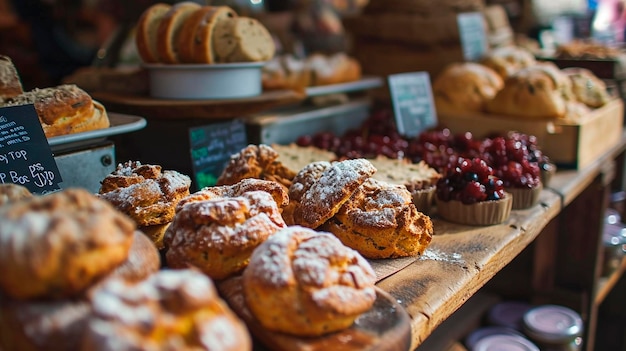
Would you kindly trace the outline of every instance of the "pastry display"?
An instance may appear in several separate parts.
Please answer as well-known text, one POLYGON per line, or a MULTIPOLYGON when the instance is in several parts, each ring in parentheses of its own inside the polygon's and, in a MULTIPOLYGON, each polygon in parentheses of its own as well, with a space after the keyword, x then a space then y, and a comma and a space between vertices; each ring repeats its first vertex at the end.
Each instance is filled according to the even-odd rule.
POLYGON ((344 53, 327 54, 315 53, 303 58, 296 58, 295 56, 287 54, 278 56, 266 63, 263 69, 262 83, 265 89, 291 89, 301 91, 307 87, 312 86, 319 86, 343 83, 360 80, 362 75, 360 63, 354 58, 344 53))
POLYGON ((264 190, 245 192, 238 196, 228 197, 217 197, 203 201, 197 196, 180 207, 166 233, 167 250, 166 255, 167 266, 173 268, 195 267, 214 279, 223 279, 240 272, 247 266, 251 255, 254 250, 277 231, 286 226, 275 201, 271 194, 264 190))
POLYGON ((293 335, 312 337, 330 333, 348 328, 358 316, 372 307, 376 297, 375 284, 375 274, 368 262, 357 252, 345 246, 332 234, 297 226, 293 226, 280 230, 255 250, 245 271, 242 276, 243 291, 246 304, 257 320, 267 329, 293 335))
POLYGON ((311 163, 319 161, 325 161, 330 162, 338 160, 337 156, 334 152, 322 149, 311 145, 307 146, 301 146, 294 142, 287 145, 277 144, 271 144, 271 148, 279 153, 278 161, 288 168, 297 172, 298 172, 306 166, 311 163))
POLYGON ((127 259, 133 240, 135 225, 132 220, 117 211, 108 203, 98 198, 85 190, 76 188, 24 200, 0 207, 0 265, 6 268, 0 278, 0 290, 13 299, 31 299, 43 297, 58 298, 73 296, 83 292, 94 283, 110 273, 118 266, 127 259))
POLYGON ((437 77, 432 84, 433 99, 438 113, 456 113, 470 111, 484 111, 486 102, 492 99, 504 85, 503 79, 496 71, 491 68, 481 64, 472 62, 466 62, 462 63, 455 63, 447 66, 437 77))
POLYGON ((19 74, 13 62, 10 57, 4 55, 0 55, 0 102, 1 104, 4 100, 12 98, 23 93, 23 88, 19 74))
POLYGON ((190 1, 184 1, 172 5, 164 3, 156 3, 145 10, 139 18, 135 43, 141 58, 146 63, 181 64, 204 64, 269 61, 274 55, 276 50, 272 36, 267 29, 257 20, 253 18, 240 16, 231 8, 227 6, 215 6, 203 5, 190 1))
POLYGON ((230 159, 221 174, 217 180, 217 185, 233 185, 246 178, 251 178, 274 181, 282 185, 288 190, 291 185, 292 179, 296 176, 296 171, 288 168, 278 160, 279 154, 267 144, 253 145, 251 144, 244 148, 238 153, 231 155, 230 159))
POLYGON ((172 170, 163 170, 160 165, 144 164, 138 161, 127 161, 117 165, 116 170, 103 179, 97 196, 107 201, 120 211, 134 220, 140 230, 150 237, 159 249, 163 249, 163 236, 174 216, 177 203, 190 193, 191 180, 188 176, 172 170))
POLYGON ((367 258, 375 259, 412 256, 422 254, 431 241, 433 234, 433 226, 430 218, 417 210, 412 201, 412 195, 404 185, 395 185, 371 178, 362 183, 350 198, 339 210, 335 215, 321 226, 321 230, 331 232, 341 240, 343 244, 358 251, 362 255, 367 258))
POLYGON ((558 58, 581 59, 613 59, 623 55, 619 48, 610 46, 600 42, 594 41, 576 39, 569 42, 557 45, 556 51, 554 56, 558 58))
POLYGON ((517 71, 506 80, 504 86, 493 99, 487 102, 487 111, 491 113, 537 119, 566 118, 568 109, 568 103, 575 101, 570 78, 555 65, 548 62, 542 62, 517 71))
POLYGON ((51 137, 108 128, 110 123, 105 107, 100 103, 92 99, 88 93, 74 84, 63 84, 58 86, 40 89, 34 89, 5 100, 4 106, 12 106, 34 104, 46 137, 51 137))
POLYGON ((138 282, 157 272, 161 267, 161 261, 158 249, 154 242, 147 236, 138 230, 134 232, 132 244, 127 259, 114 269, 107 279, 116 278, 120 278, 132 282, 138 282))
POLYGON ((467 159, 460 157, 454 161, 451 161, 437 185, 437 197, 436 195, 438 213, 443 219, 453 222, 470 225, 489 225, 501 223, 509 218, 512 207, 512 195, 505 192, 502 180, 493 175, 493 169, 481 158, 467 159))
POLYGON ((26 187, 18 184, 10 183, 2 183, 0 186, 0 206, 8 204, 17 201, 30 198, 34 196, 26 187))
POLYGON ((109 350, 123 351, 138 350, 220 350, 244 351, 252 349, 252 342, 246 327, 219 296, 212 281, 202 273, 189 269, 184 270, 162 270, 139 282, 132 283, 119 279, 109 281, 94 293, 91 299, 92 313, 87 320, 80 350, 90 351, 109 350))
POLYGON ((518 46, 503 46, 488 51, 484 57, 480 61, 480 63, 494 70, 504 79, 505 79, 514 74, 521 69, 535 65, 537 62, 533 53, 526 49, 518 46))

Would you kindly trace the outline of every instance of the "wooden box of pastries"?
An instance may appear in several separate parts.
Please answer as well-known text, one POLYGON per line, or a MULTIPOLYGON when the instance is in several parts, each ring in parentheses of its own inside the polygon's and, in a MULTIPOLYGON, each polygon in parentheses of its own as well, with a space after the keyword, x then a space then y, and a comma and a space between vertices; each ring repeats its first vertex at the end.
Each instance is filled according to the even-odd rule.
POLYGON ((623 128, 623 101, 609 93, 604 82, 587 69, 576 67, 562 69, 550 62, 536 62, 532 56, 523 56, 514 48, 503 48, 493 53, 502 57, 488 57, 479 63, 459 63, 448 66, 433 82, 433 95, 440 125, 447 127, 454 133, 469 131, 479 138, 508 131, 516 131, 535 136, 544 153, 558 166, 566 168, 583 168, 612 147, 620 140, 623 128), (514 67, 510 62, 517 62, 514 67))

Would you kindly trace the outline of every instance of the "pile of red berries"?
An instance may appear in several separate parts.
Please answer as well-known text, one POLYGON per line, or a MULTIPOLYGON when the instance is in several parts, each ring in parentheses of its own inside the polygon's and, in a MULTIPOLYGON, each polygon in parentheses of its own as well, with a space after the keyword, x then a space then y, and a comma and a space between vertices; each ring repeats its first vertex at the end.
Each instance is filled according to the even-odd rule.
POLYGON ((436 193, 439 200, 444 201, 449 201, 453 200, 460 201, 465 204, 472 204, 483 201, 502 199, 505 195, 504 186, 503 182, 493 174, 493 169, 483 160, 479 158, 469 159, 460 157, 449 163, 444 170, 443 177, 438 181, 436 193))

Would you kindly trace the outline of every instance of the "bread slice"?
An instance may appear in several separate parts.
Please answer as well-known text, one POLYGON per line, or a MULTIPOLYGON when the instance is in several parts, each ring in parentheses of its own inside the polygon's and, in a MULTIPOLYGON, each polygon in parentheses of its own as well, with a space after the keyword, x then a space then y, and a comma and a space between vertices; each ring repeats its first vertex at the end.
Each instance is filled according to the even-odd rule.
POLYGON ((200 9, 202 6, 194 2, 187 1, 174 4, 161 20, 157 29, 157 51, 160 61, 163 63, 173 64, 180 63, 177 51, 177 39, 183 24, 192 14, 196 10, 200 9))
POLYGON ((11 60, 8 56, 0 55, 0 102, 10 98, 14 97, 23 93, 23 89, 19 75, 16 68, 11 60))
POLYGON ((159 62, 159 57, 157 51, 157 30, 161 21, 167 12, 171 9, 171 5, 163 3, 156 3, 144 11, 138 20, 136 28, 136 34, 135 41, 138 52, 140 56, 145 63, 155 63, 159 62))
POLYGON ((217 56, 218 62, 256 62, 267 61, 273 58, 276 48, 272 37, 267 28, 254 18, 244 17, 236 17, 238 18, 226 19, 218 23, 213 37, 214 43, 213 47, 217 56))
POLYGON ((194 31, 194 36, 192 52, 193 58, 193 62, 198 63, 214 63, 219 62, 215 54, 214 31, 221 22, 235 18, 237 18, 237 13, 231 8, 227 6, 218 6, 204 13, 204 14, 199 20, 194 31))

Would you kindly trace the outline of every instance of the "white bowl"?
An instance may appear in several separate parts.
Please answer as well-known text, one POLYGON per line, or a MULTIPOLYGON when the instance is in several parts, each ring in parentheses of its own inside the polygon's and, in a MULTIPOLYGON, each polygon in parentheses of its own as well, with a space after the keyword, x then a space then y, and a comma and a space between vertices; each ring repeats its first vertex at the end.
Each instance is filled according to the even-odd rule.
POLYGON ((250 97, 260 95, 262 91, 261 73, 265 62, 210 64, 144 64, 149 73, 149 89, 151 97, 163 99, 228 99, 250 97))

